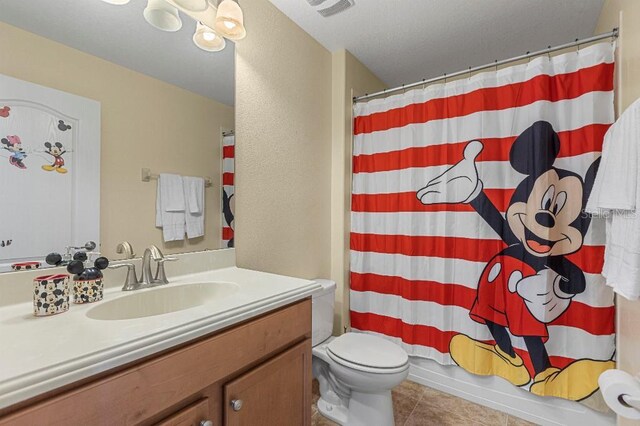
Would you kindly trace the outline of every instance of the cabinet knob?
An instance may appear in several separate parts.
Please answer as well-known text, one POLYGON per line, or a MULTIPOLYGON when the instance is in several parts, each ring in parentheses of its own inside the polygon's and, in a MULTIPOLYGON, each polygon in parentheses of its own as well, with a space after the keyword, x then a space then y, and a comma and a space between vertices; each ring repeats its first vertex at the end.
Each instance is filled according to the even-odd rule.
POLYGON ((210 420, 202 420, 199 425, 200 426, 213 426, 213 422, 210 420))
POLYGON ((243 401, 239 399, 235 399, 230 402, 230 404, 231 406, 234 411, 240 411, 243 405, 243 401))

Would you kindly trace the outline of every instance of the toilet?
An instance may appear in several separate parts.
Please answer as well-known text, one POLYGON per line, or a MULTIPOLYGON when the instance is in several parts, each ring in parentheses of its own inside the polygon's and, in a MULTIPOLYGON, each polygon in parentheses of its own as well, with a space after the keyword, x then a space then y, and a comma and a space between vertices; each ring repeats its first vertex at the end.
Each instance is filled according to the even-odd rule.
POLYGON ((402 382, 408 375, 409 365, 407 353, 400 347, 380 337, 367 334, 349 332, 338 337, 332 337, 336 283, 328 280, 315 280, 324 288, 312 298, 312 362, 313 376, 319 381, 320 397, 317 403, 317 408, 322 415, 341 425, 347 426, 385 426, 394 424, 391 389, 402 382))

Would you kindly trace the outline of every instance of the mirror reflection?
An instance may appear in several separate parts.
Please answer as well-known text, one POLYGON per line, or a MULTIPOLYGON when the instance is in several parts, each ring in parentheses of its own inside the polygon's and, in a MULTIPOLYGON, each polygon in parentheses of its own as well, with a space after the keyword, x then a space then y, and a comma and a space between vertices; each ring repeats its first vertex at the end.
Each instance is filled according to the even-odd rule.
POLYGON ((0 61, 0 180, 4 182, 0 207, 0 272, 47 267, 46 256, 57 252, 62 259, 71 259, 76 252, 100 253, 111 259, 137 257, 152 243, 167 253, 233 247, 234 165, 234 43, 210 28, 206 10, 188 14, 172 6, 172 0, 133 1, 119 6, 106 1, 42 0, 4 0, 0 6, 0 47, 6 60, 0 61))

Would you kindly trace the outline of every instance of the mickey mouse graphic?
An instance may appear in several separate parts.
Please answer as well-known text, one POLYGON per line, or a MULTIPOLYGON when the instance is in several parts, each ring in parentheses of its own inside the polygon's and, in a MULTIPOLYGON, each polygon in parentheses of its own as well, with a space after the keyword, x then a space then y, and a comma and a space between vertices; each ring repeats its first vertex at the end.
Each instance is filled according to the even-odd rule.
POLYGON ((475 162, 484 145, 478 140, 470 141, 464 149, 464 158, 417 192, 418 199, 425 205, 444 203, 468 203, 508 245, 487 263, 479 279, 476 297, 470 315, 473 320, 487 326, 496 344, 488 344, 462 334, 455 335, 450 342, 450 355, 458 365, 475 374, 500 376, 517 386, 531 385, 529 390, 534 394, 581 400, 588 397, 598 389, 597 378, 603 371, 614 367, 614 361, 579 359, 562 369, 553 366, 545 346, 549 336, 547 326, 568 309, 574 296, 586 290, 585 274, 565 256, 580 250, 592 218, 583 212, 601 159, 592 163, 583 179, 574 172, 552 166, 560 151, 560 139, 549 122, 537 121, 517 137, 510 150, 510 164, 518 172, 526 175, 514 192, 504 217, 484 192, 475 162), (523 338, 533 366, 534 374, 530 374, 521 357, 514 350, 509 334, 523 338))
POLYGON ((64 167, 65 163, 63 156, 66 152, 66 151, 62 144, 59 142, 52 144, 49 142, 45 142, 44 145, 46 149, 45 152, 53 157, 53 164, 49 165, 43 165, 42 169, 46 171, 55 171, 61 174, 65 174, 68 170, 64 167))

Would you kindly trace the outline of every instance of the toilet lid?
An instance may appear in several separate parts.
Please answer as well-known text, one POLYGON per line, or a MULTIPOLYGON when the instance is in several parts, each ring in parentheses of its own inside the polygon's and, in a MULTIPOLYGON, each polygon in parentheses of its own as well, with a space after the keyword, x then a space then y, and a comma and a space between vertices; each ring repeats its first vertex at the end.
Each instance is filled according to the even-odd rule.
POLYGON ((337 357, 353 364, 374 368, 385 369, 397 368, 406 365, 408 361, 408 355, 401 347, 380 337, 366 334, 356 333, 346 333, 334 339, 328 344, 327 349, 330 353, 337 357))

